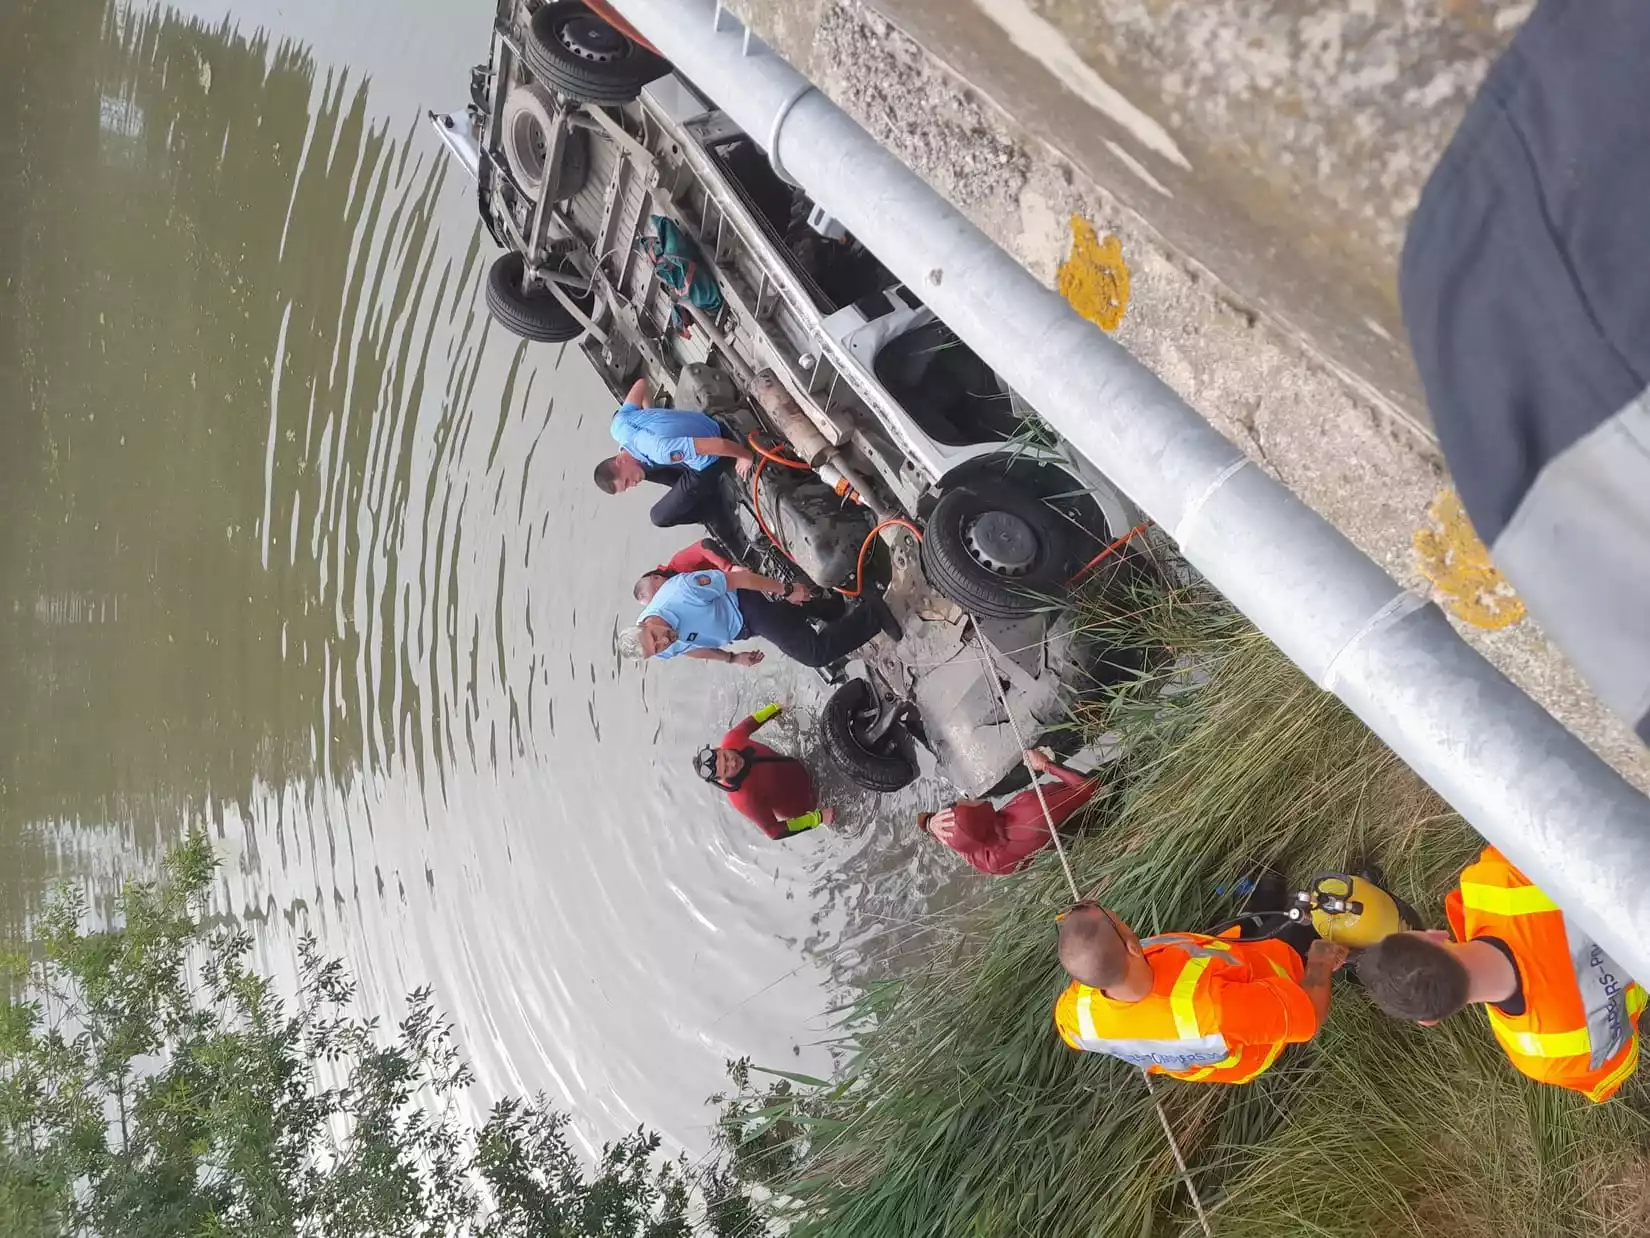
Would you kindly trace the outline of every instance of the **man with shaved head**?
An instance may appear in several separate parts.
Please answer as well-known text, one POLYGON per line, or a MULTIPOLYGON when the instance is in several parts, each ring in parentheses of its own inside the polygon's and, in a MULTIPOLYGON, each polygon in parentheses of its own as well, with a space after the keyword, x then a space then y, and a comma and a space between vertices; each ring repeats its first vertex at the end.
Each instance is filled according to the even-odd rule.
POLYGON ((1287 1044, 1310 1041, 1328 1014, 1331 974, 1345 962, 1345 948, 1317 938, 1292 944, 1279 937, 1257 941, 1190 933, 1165 934, 1142 941, 1115 913, 1093 902, 1078 903, 1059 918, 1059 957, 1072 982, 1056 1002, 1055 1019, 1060 1036, 1075 1049, 1109 1054, 1154 1073, 1199 1082, 1245 1083, 1269 1068, 1287 1044))

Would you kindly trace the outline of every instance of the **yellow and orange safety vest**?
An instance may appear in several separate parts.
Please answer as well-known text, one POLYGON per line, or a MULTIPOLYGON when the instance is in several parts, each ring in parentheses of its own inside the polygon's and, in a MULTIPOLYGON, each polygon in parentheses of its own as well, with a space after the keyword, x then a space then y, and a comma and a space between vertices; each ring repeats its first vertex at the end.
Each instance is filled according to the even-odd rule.
POLYGON ((1595 1102, 1606 1101, 1637 1068, 1639 1056, 1637 1025, 1646 1001, 1646 992, 1544 894, 1492 846, 1462 872, 1459 889, 1447 896, 1446 911, 1454 937, 1461 942, 1491 936, 1505 943, 1515 959, 1524 999, 1524 1014, 1513 1016, 1487 1005, 1491 1029, 1516 1068, 1533 1080, 1577 1090, 1595 1102))
POLYGON ((1286 1044, 1310 1040, 1317 1028, 1317 1012, 1300 984, 1304 969, 1299 955, 1282 941, 1244 941, 1181 932, 1147 939, 1141 943, 1154 975, 1153 990, 1139 1002, 1123 1003, 1075 980, 1060 996, 1054 1012, 1059 1034, 1072 1048, 1114 1056, 1148 1070, 1193 1082, 1247 1083, 1272 1065, 1286 1044))

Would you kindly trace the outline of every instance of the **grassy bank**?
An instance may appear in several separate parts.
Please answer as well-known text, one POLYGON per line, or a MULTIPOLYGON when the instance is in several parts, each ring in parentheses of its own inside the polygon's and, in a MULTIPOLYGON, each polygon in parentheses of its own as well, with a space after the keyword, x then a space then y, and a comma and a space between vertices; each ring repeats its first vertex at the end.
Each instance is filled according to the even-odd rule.
MULTIPOLYGON (((1194 1234, 1197 1226, 1138 1073, 1111 1059, 1068 1051, 1052 1032, 1051 1004, 1063 981, 1054 956, 1054 913, 1071 900, 1055 857, 1045 854, 1027 873, 993 884, 986 904, 908 977, 865 996, 851 1079, 839 1089, 803 1090, 806 1126, 773 1129, 751 1146, 805 1209, 792 1234, 856 1238, 1194 1234)), ((1524 1083, 1503 1060, 1477 1012, 1428 1031, 1390 1021, 1371 1009, 1358 990, 1338 981, 1330 1023, 1313 1045, 1293 1049, 1257 1084, 1234 1089, 1161 1082, 1158 1089, 1219 1235, 1508 1236, 1642 1233, 1650 1217, 1650 1096, 1642 1076, 1607 1107, 1524 1083)), ((1205 927, 1233 914, 1232 900, 1215 892, 1250 862, 1271 861, 1295 880, 1365 855, 1384 865, 1395 889, 1437 924, 1450 879, 1481 845, 1475 835, 1346 711, 1215 601, 1187 596, 1142 599, 1129 627, 1195 658, 1210 678, 1166 708, 1159 681, 1093 710, 1079 722, 1091 732, 1122 731, 1130 748, 1122 806, 1069 848, 1083 893, 1099 895, 1141 932, 1205 927)))

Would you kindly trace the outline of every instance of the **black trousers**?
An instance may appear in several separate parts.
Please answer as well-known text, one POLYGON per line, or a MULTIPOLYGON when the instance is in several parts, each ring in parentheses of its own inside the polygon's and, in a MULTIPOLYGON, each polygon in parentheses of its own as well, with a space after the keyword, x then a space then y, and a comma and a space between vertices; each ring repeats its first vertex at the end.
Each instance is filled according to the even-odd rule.
POLYGON ((697 471, 678 466, 646 469, 646 480, 669 487, 668 493, 657 501, 651 509, 651 521, 657 527, 673 527, 691 524, 703 524, 714 528, 722 515, 722 502, 719 488, 722 475, 731 464, 729 458, 723 458, 705 469, 697 471))
POLYGON ((863 604, 826 623, 817 631, 809 624, 806 609, 750 590, 738 590, 737 600, 745 622, 745 636, 762 638, 772 644, 788 657, 807 667, 822 667, 850 654, 873 638, 881 629, 880 619, 871 608, 863 604))

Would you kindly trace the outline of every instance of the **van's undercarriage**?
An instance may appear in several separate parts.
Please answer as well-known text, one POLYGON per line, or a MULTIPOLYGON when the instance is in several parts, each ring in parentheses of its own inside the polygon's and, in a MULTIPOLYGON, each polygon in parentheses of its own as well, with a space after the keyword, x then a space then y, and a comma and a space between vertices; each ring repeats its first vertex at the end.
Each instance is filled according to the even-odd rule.
MULTIPOLYGON (((1140 519, 1102 473, 1049 436, 993 372, 867 250, 783 177, 759 146, 664 63, 571 0, 499 0, 489 62, 473 71, 469 109, 433 119, 447 146, 475 174, 482 220, 505 252, 488 276, 488 307, 502 324, 531 340, 578 343, 616 399, 643 376, 659 401, 704 410, 768 455, 749 484, 728 476, 724 516, 711 529, 737 560, 765 574, 849 593, 879 588, 902 626, 901 639, 879 638, 862 651, 865 679, 847 683, 824 711, 825 750, 863 785, 886 791, 915 775, 914 744, 931 749, 941 772, 966 795, 983 794, 1018 767, 1018 747, 1003 701, 1029 741, 1065 721, 1073 694, 1123 671, 1085 636, 1066 601, 1071 577, 1140 519)), ((1127 549, 1112 556, 1121 576, 1137 566, 1127 549)))

